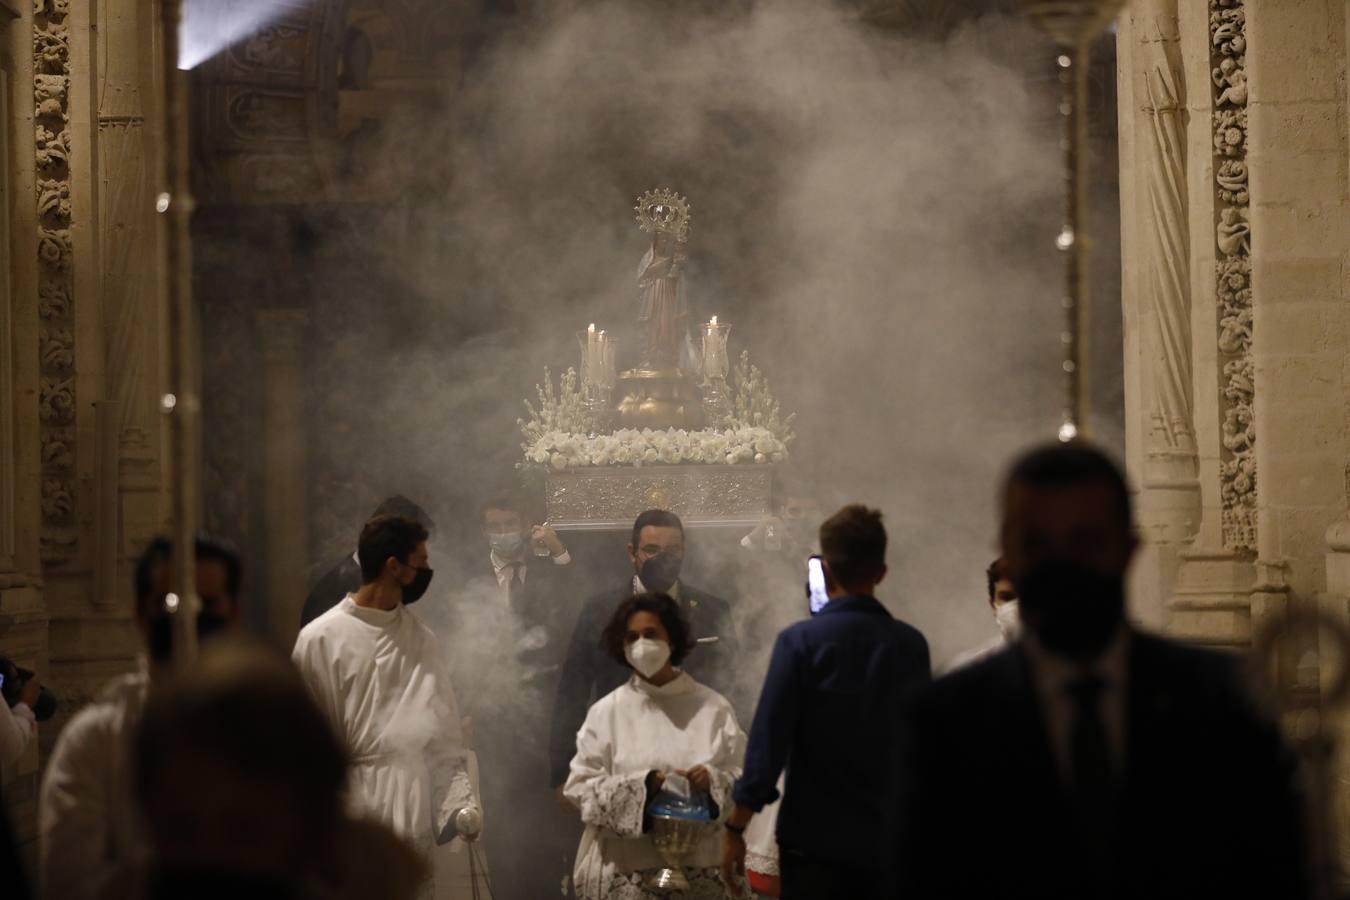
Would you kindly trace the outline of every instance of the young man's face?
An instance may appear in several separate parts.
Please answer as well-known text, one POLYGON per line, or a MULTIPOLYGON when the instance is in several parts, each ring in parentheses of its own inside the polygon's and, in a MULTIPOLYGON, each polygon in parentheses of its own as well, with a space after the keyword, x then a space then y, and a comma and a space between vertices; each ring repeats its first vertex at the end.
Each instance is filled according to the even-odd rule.
POLYGON ((518 534, 523 535, 526 531, 526 525, 520 513, 514 510, 488 508, 484 513, 482 527, 484 535, 490 538, 495 535, 518 534))
MULTIPOLYGON (((236 619, 239 611, 238 600, 228 591, 228 569, 223 561, 216 559, 198 559, 195 565, 195 585, 202 611, 232 622, 236 619)), ((152 589, 150 596, 142 599, 142 608, 138 611, 143 622, 162 613, 163 598, 172 591, 172 561, 162 559, 154 567, 151 581, 152 589)))
POLYGON ((1123 518, 1118 497, 1107 484, 1093 482, 1058 486, 1012 485, 1008 492, 1002 532, 1003 553, 1008 577, 1014 584, 1043 563, 1057 561, 1073 563, 1103 575, 1123 575, 1135 549, 1135 537, 1123 518))
POLYGON ((1015 585, 1007 578, 1000 578, 995 582, 993 592, 990 601, 991 607, 995 610, 1007 604, 1018 600, 1018 594, 1015 585))
POLYGON ((401 584, 410 586, 417 576, 417 570, 429 568, 429 557, 425 541, 418 544, 416 548, 409 554, 407 561, 403 564, 399 579, 401 584))
POLYGON ((682 562, 685 549, 683 532, 679 528, 667 526, 649 526, 644 527, 639 534, 638 545, 629 545, 628 550, 636 571, 640 572, 644 563, 650 558, 664 554, 682 562))

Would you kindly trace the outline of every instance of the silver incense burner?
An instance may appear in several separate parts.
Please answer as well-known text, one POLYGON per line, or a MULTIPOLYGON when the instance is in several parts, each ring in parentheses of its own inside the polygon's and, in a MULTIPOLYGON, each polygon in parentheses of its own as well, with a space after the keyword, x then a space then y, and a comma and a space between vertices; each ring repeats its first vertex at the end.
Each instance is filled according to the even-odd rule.
POLYGON ((651 839, 655 848, 667 865, 649 877, 648 886, 661 893, 670 893, 689 890, 690 883, 682 870, 715 823, 704 820, 694 820, 653 813, 651 839))

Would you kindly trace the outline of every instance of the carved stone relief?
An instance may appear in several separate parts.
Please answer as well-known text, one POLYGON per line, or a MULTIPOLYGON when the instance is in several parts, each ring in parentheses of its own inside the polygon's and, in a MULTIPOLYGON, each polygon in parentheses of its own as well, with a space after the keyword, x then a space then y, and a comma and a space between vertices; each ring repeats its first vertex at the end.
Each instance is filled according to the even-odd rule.
POLYGON ((1223 451, 1220 467, 1223 537, 1226 548, 1253 553, 1256 548, 1256 488, 1255 427, 1253 405, 1255 392, 1252 340, 1251 236, 1246 149, 1247 126, 1246 33, 1245 0, 1210 0, 1211 73, 1213 104, 1214 161, 1216 200, 1215 243, 1217 252, 1216 289, 1219 328, 1217 342, 1222 364, 1221 402, 1223 451))
POLYGON ((1189 265, 1189 221, 1186 188, 1185 110, 1175 8, 1163 5, 1150 20, 1139 47, 1147 56, 1143 83, 1148 130, 1144 151, 1146 162, 1146 192, 1151 226, 1146 230, 1148 259, 1145 291, 1152 313, 1153 364, 1147 367, 1150 378, 1148 449, 1154 453, 1194 453, 1189 265))
POLYGON ((39 404, 42 471, 41 494, 42 529, 41 544, 43 564, 69 563, 77 551, 77 501, 74 444, 76 407, 75 380, 75 330, 73 298, 69 150, 70 25, 68 0, 34 0, 33 39, 34 94, 38 229, 35 239, 39 266, 39 404))

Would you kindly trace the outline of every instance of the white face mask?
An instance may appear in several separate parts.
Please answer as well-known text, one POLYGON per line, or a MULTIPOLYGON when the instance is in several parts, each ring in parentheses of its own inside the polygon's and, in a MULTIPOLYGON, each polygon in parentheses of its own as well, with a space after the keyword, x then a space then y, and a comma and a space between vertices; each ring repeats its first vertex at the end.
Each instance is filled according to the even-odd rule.
POLYGON ((1022 626, 1019 613, 1019 603, 1015 599, 997 606, 994 614, 999 628, 1006 640, 1013 641, 1020 637, 1022 626))
POLYGON ((642 638, 626 646, 625 655, 630 665, 645 678, 649 679, 662 669, 670 658, 671 653, 669 644, 665 641, 646 638, 642 638))

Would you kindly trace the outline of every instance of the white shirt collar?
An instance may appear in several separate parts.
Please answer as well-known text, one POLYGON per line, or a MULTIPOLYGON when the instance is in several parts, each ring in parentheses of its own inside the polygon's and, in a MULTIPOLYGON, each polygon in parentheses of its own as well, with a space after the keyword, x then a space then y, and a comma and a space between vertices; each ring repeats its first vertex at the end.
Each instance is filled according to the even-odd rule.
POLYGON ((392 625, 400 619, 405 609, 404 605, 400 604, 391 610, 386 610, 373 607, 360 606, 356 603, 354 594, 348 594, 340 605, 347 613, 360 620, 376 626, 385 626, 392 625))
POLYGON ((676 669, 676 677, 664 685, 658 686, 642 678, 635 673, 630 676, 629 684, 637 691, 655 698, 671 696, 692 692, 695 683, 692 678, 680 669, 676 669))
MULTIPOLYGON (((648 593, 647 589, 643 584, 639 576, 635 574, 633 578, 632 585, 634 595, 648 593)), ((681 601, 681 585, 678 580, 666 593, 677 601, 681 601)))
POLYGON ((515 566, 520 566, 519 571, 522 581, 526 570, 526 564, 524 559, 514 560, 505 560, 500 557, 495 550, 490 550, 490 558, 495 574, 497 574, 500 580, 503 570, 515 566))
POLYGON ((1126 678, 1129 641, 1129 628, 1123 624, 1101 654, 1095 659, 1086 663, 1074 661, 1058 655, 1046 649, 1030 630, 1023 632, 1022 640, 1037 676, 1037 680, 1043 690, 1062 695, 1072 682, 1088 676, 1095 676, 1103 679, 1107 690, 1118 690, 1123 687, 1126 678))

